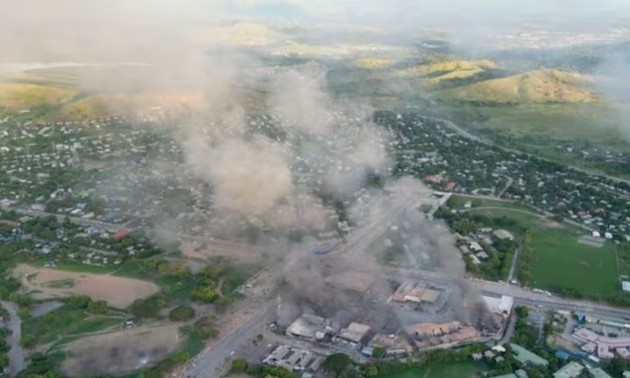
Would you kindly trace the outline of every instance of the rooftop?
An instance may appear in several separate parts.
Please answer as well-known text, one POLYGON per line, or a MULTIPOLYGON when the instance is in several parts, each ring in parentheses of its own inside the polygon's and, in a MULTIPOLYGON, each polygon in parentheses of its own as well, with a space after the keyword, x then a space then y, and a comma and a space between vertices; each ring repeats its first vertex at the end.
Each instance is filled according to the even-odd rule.
POLYGON ((524 348, 517 344, 510 344, 512 350, 514 354, 515 359, 523 364, 529 364, 546 366, 548 365, 548 361, 539 356, 532 352, 524 348))
POLYGON ((573 361, 564 366, 553 374, 553 378, 575 378, 579 376, 585 367, 577 362, 573 361))
POLYGON ((361 324, 352 322, 348 327, 341 330, 339 335, 339 339, 340 338, 356 343, 360 343, 371 329, 368 325, 361 324))
POLYGON ((330 320, 311 314, 302 314, 299 318, 292 323, 286 330, 287 334, 299 337, 308 338, 322 338, 326 333, 330 333, 334 331, 330 320))

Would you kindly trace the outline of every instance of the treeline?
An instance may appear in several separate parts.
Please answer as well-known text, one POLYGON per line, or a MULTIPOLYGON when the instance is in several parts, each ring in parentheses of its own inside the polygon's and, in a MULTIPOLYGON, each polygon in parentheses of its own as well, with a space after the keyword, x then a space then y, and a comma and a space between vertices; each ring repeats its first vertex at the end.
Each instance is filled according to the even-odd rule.
POLYGON ((531 267, 533 259, 533 255, 532 236, 531 232, 527 231, 523 235, 521 247, 521 252, 518 260, 517 267, 517 277, 523 285, 528 285, 531 281, 532 278, 531 267))

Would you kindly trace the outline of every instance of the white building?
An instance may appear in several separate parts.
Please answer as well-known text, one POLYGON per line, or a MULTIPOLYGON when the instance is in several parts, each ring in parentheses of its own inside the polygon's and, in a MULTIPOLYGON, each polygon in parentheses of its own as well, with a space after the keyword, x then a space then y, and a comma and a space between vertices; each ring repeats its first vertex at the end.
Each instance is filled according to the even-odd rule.
POLYGON ((501 297, 497 297, 485 295, 481 296, 484 300, 490 311, 496 314, 507 316, 510 314, 514 303, 514 297, 502 295, 501 297))

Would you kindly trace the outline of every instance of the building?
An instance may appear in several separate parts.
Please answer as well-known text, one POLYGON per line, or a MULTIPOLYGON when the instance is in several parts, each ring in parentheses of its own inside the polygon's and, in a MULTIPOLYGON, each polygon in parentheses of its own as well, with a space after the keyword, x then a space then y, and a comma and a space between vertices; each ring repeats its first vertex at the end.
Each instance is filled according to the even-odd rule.
POLYGON ((497 376, 489 377, 492 378, 518 378, 515 374, 511 373, 509 374, 508 374, 497 376))
POLYGON ((598 358, 609 359, 615 357, 611 350, 616 350, 620 348, 626 349, 626 348, 630 347, 630 338, 626 337, 609 337, 600 335, 586 328, 581 328, 573 333, 572 337, 577 340, 584 343, 581 347, 581 349, 591 353, 596 351, 598 358))
POLYGON ((404 281, 398 288, 391 298, 394 301, 401 303, 413 302, 418 304, 425 303, 432 304, 436 302, 440 295, 441 291, 431 288, 426 284, 421 282, 408 280, 410 281, 404 281))
POLYGON ((577 362, 573 361, 564 366, 553 374, 553 378, 574 378, 579 377, 583 370, 585 369, 584 366, 577 362))
POLYGON ((501 295, 500 297, 487 295, 483 294, 482 297, 491 312, 504 316, 509 316, 512 310, 514 302, 514 298, 510 296, 501 295))
POLYGON ((479 333, 474 327, 466 326, 462 326, 460 322, 437 323, 423 323, 411 326, 407 328, 407 332, 415 339, 416 346, 420 348, 446 344, 461 344, 465 342, 470 342, 479 338, 479 333))
POLYGON ((302 314, 299 318, 292 323, 286 330, 286 335, 305 339, 318 340, 322 340, 328 336, 331 336, 337 333, 338 328, 328 319, 310 314, 302 314))
POLYGON ((522 364, 527 365, 529 364, 539 366, 548 366, 548 361, 539 356, 532 352, 520 346, 521 345, 511 343, 510 346, 514 354, 514 358, 522 364))
POLYGON ((409 327, 408 330, 409 334, 416 338, 430 337, 435 336, 440 336, 453 333, 457 331, 461 328, 461 323, 454 321, 455 322, 441 323, 423 323, 414 325, 409 327))
POLYGON ((593 368, 595 369, 591 369, 590 372, 593 378, 613 378, 605 372, 605 371, 600 368, 593 368))
POLYGON ((413 351, 413 346, 407 339, 407 338, 396 334, 386 335, 381 333, 377 333, 371 340, 369 343, 372 347, 380 347, 386 350, 387 355, 404 355, 409 353, 413 351))
POLYGON ((334 337, 333 340, 335 342, 346 344, 354 348, 359 347, 366 339, 371 328, 367 325, 352 322, 348 327, 343 329, 339 332, 338 336, 334 337))
POLYGON ((625 292, 630 292, 630 281, 628 281, 624 280, 623 282, 622 280, 622 290, 625 292))
POLYGON ((263 364, 270 365, 279 366, 291 371, 300 372, 316 372, 320 367, 323 362, 322 358, 306 350, 294 348, 286 345, 279 345, 263 360, 263 364))
POLYGON ((514 239, 514 237, 509 231, 501 229, 500 229, 493 231, 493 234, 497 239, 502 240, 509 240, 513 241, 514 239))
POLYGON ((519 378, 529 378, 527 373, 526 371, 522 369, 519 369, 515 371, 515 375, 519 378))

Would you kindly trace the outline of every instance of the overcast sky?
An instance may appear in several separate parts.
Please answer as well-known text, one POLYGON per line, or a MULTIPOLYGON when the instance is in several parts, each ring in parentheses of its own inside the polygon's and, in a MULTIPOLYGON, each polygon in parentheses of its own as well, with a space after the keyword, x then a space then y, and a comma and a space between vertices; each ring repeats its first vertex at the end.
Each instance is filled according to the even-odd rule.
POLYGON ((186 48, 190 36, 196 28, 221 20, 242 18, 279 20, 308 26, 351 25, 357 27, 371 27, 382 31, 413 36, 424 30, 432 28, 473 35, 490 31, 523 26, 535 27, 555 25, 559 29, 572 31, 611 25, 614 21, 624 17, 630 20, 630 0, 381 0, 89 0, 0 0, 0 48, 3 53, 0 60, 7 61, 66 59, 90 60, 95 50, 107 51, 112 56, 124 56, 129 53, 150 54, 178 54, 173 47, 186 48))

